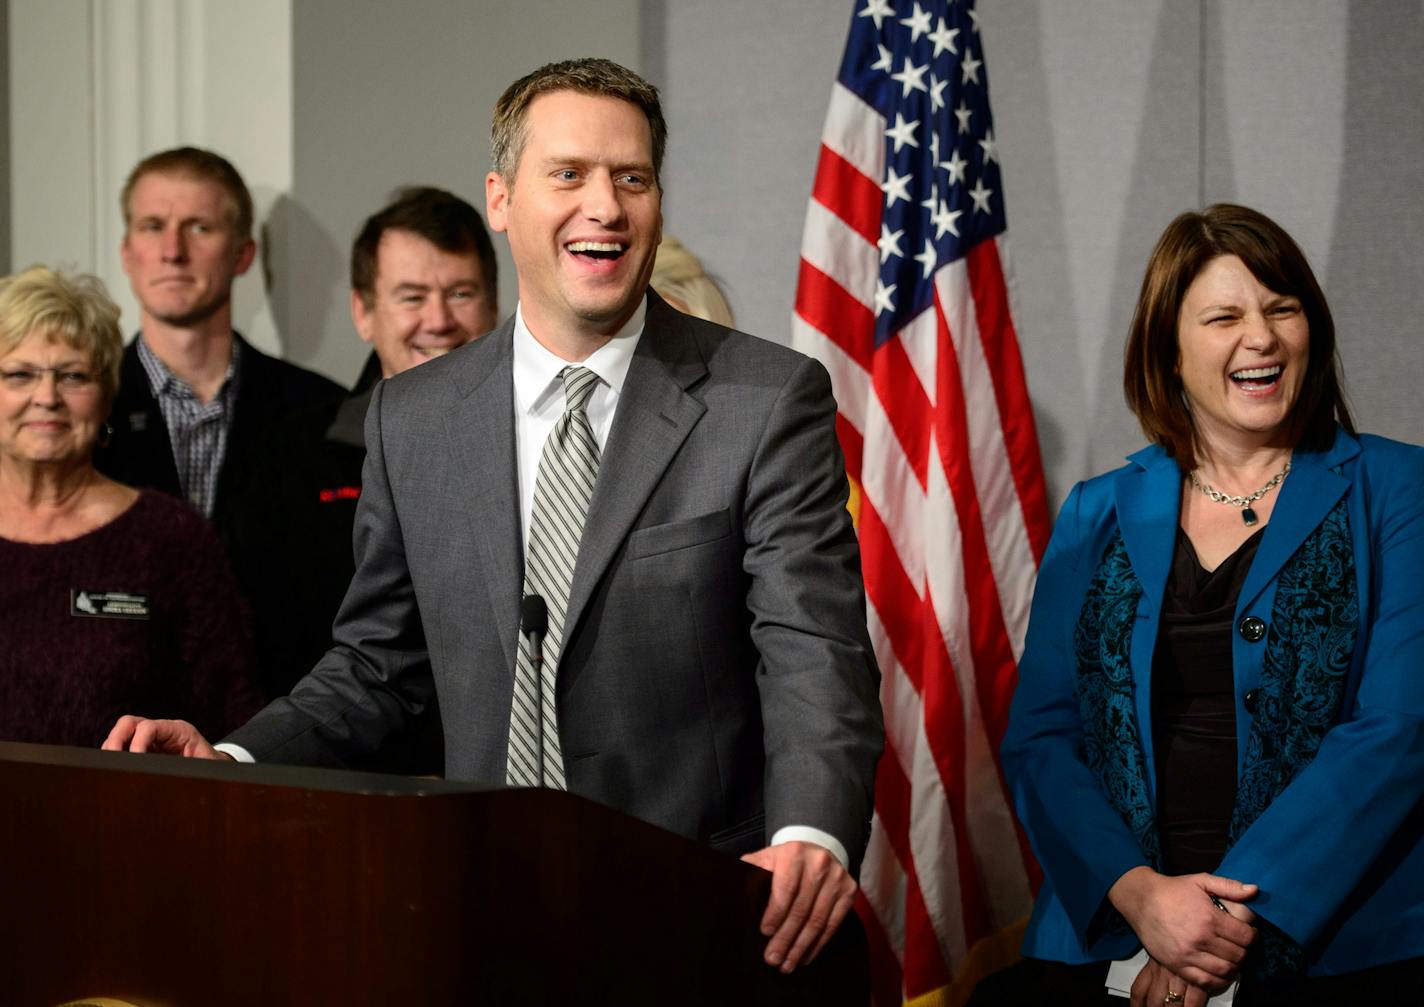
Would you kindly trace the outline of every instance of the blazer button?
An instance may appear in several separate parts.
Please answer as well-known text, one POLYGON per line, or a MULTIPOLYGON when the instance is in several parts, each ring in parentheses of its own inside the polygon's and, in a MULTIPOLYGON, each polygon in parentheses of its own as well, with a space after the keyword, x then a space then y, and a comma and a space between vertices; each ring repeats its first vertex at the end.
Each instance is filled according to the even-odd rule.
POLYGON ((1248 642, 1258 642, 1263 639, 1266 634, 1266 625, 1263 620, 1255 616, 1248 616, 1241 621, 1239 628, 1240 635, 1248 642))
POLYGON ((1259 689, 1253 688, 1246 692, 1243 698, 1243 704, 1247 712, 1254 716, 1257 708, 1259 696, 1259 689))

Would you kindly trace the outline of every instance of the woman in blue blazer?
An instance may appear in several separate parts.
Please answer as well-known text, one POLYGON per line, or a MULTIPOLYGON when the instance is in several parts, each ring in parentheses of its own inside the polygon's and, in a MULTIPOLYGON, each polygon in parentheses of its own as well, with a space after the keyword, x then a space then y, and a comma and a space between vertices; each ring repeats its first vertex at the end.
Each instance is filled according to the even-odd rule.
POLYGON ((1134 1004, 1200 1004, 1240 980, 1236 1005, 1424 1001, 1424 576, 1424 449, 1355 433, 1341 392, 1330 309, 1300 249, 1279 226, 1254 210, 1222 204, 1174 220, 1152 253, 1124 360, 1127 398, 1152 443, 1121 469, 1075 486, 1061 511, 1041 569, 1003 756, 1019 815, 1045 873, 1024 943, 1027 966, 1053 1004, 1102 1001, 1109 963, 1146 952, 1145 966, 1121 965, 1134 1004))

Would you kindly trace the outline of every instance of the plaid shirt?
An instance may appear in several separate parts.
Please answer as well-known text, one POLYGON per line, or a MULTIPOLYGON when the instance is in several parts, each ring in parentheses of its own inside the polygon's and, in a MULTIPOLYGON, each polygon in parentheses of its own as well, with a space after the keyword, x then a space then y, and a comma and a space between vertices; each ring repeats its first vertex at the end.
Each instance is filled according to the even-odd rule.
POLYGON ((234 339, 231 360, 219 392, 206 404, 200 402, 190 386, 167 368, 140 337, 138 341, 138 356, 147 375, 150 388, 158 403, 168 431, 181 488, 186 499, 204 515, 211 517, 215 499, 218 476, 223 462, 239 384, 241 345, 234 339))

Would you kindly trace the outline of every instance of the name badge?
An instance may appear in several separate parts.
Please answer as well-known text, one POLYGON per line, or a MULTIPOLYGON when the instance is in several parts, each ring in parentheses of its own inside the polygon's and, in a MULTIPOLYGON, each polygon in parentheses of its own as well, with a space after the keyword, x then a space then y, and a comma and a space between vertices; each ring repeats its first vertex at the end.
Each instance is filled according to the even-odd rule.
POLYGON ((94 591, 71 589, 71 615, 81 617, 132 619, 149 619, 151 611, 148 594, 112 591, 94 591))

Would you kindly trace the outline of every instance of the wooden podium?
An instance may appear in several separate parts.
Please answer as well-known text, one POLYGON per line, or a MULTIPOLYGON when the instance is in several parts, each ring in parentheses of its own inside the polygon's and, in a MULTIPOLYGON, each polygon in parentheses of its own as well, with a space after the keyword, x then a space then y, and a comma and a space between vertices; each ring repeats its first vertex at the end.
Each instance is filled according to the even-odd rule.
POLYGON ((480 792, 456 783, 293 767, 240 765, 0 742, 0 856, 7 897, 0 901, 0 1004, 45 1007, 101 996, 146 1007, 504 1004, 870 1004, 865 935, 853 913, 816 962, 787 978, 762 963, 758 922, 768 897, 770 875, 716 851, 572 795, 542 790, 480 792))

